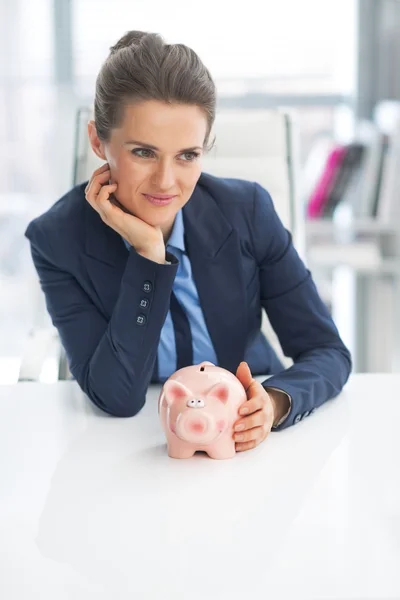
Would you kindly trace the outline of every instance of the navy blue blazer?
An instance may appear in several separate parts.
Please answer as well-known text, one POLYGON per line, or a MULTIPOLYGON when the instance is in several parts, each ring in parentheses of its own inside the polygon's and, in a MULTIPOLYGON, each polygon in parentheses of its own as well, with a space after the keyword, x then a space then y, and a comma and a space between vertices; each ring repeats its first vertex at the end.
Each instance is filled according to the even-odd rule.
MULTIPOLYGON (((273 374, 263 384, 284 390, 292 397, 292 411, 279 429, 289 426, 341 391, 351 371, 351 359, 325 306, 319 296, 311 276, 295 250, 290 233, 282 225, 269 194, 259 184, 202 174, 190 199, 183 209, 186 246, 206 323, 218 358, 218 364, 234 373, 242 360, 247 360, 253 374, 273 374), (293 359, 294 365, 285 370, 260 329, 263 306, 278 337, 285 355, 293 359)), ((169 308, 170 296, 178 265, 176 257, 167 253, 171 265, 162 265, 142 257, 133 248, 129 253, 120 235, 106 225, 84 198, 85 183, 69 191, 45 213, 30 223, 25 234, 30 242, 32 256, 53 324, 57 329, 66 352, 71 372, 87 396, 102 410, 119 417, 134 416, 143 407, 149 383, 157 380, 156 361, 159 338, 169 308), (140 301, 145 297, 150 300, 148 309, 140 308, 140 301), (136 317, 146 312, 145 323, 136 317)))

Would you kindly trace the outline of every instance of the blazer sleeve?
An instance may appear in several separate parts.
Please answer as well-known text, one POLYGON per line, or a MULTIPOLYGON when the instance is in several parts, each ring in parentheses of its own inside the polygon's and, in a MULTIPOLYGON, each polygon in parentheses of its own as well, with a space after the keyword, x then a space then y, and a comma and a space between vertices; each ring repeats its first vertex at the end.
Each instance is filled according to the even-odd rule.
POLYGON ((276 429, 283 429, 297 422, 328 400, 339 394, 348 379, 352 366, 350 352, 345 346, 331 317, 316 288, 310 272, 303 263, 293 245, 291 234, 285 229, 276 212, 269 193, 259 185, 254 183, 253 241, 260 272, 261 303, 280 342, 284 354, 293 359, 293 366, 265 380, 262 386, 279 389, 287 393, 291 399, 291 409, 287 417, 276 429))
POLYGON ((31 254, 45 297, 47 309, 67 354, 70 370, 81 388, 94 404, 107 413, 120 417, 130 417, 138 413, 144 405, 148 386, 153 372, 161 330, 168 311, 171 290, 179 261, 172 255, 166 254, 171 264, 160 265, 139 255, 134 249, 130 250, 117 301, 109 322, 101 314, 73 275, 61 269, 49 257, 55 254, 48 250, 44 251, 35 244, 35 234, 28 228, 27 236, 31 241, 31 254), (151 281, 152 288, 146 322, 138 324, 136 318, 137 312, 133 307, 138 307, 143 294, 141 286, 138 282, 151 281))

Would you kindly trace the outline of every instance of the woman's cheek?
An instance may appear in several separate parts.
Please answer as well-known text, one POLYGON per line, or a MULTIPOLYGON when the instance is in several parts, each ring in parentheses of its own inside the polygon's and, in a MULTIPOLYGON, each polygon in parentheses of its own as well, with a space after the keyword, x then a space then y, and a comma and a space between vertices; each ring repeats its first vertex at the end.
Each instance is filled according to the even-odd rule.
POLYGON ((190 190, 193 191, 201 175, 202 170, 202 166, 198 164, 196 164, 196 165, 191 171, 188 175, 185 180, 185 187, 190 190))
POLYGON ((119 166, 119 175, 120 179, 127 183, 129 185, 133 185, 137 182, 140 181, 143 176, 144 169, 133 160, 127 161, 129 160, 124 160, 119 166))

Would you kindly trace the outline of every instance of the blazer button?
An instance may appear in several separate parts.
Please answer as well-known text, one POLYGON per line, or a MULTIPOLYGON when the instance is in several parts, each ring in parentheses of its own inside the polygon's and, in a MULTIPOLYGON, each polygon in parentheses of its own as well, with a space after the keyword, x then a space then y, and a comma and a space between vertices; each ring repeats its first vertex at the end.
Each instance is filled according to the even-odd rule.
POLYGON ((149 281, 145 281, 143 285, 143 291, 147 293, 150 293, 152 291, 153 287, 151 282, 149 281))
POLYGON ((309 410, 308 412, 307 410, 303 415, 302 419, 303 418, 308 417, 310 414, 309 410))
POLYGON ((149 300, 145 299, 142 299, 140 302, 140 307, 143 308, 147 308, 149 304, 149 300))
POLYGON ((316 411, 316 407, 315 407, 310 411, 310 415, 314 414, 316 411))
POLYGON ((299 414, 295 417, 294 422, 296 425, 300 420, 301 422, 302 417, 302 416, 303 415, 299 414))
POLYGON ((147 320, 146 316, 144 315, 138 315, 136 321, 137 325, 142 326, 146 324, 147 320))

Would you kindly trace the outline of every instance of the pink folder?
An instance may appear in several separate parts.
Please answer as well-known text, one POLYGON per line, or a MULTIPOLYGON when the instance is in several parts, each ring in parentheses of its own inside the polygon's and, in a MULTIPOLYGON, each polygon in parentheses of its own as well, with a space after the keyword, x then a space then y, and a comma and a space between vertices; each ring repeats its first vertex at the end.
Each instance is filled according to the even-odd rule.
POLYGON ((326 163, 320 178, 318 181, 314 191, 311 196, 307 206, 307 218, 312 219, 322 218, 323 210, 336 176, 337 172, 341 165, 346 152, 346 147, 338 146, 333 149, 328 156, 326 163))

